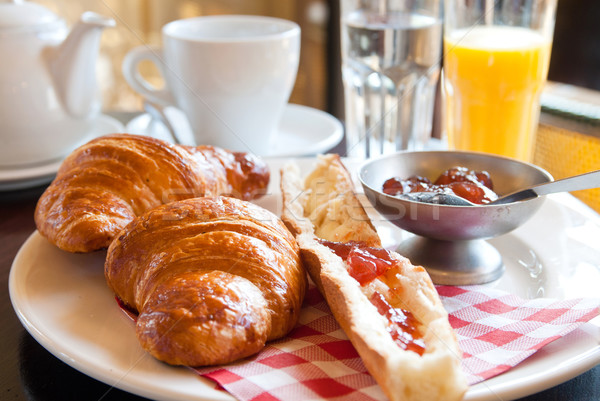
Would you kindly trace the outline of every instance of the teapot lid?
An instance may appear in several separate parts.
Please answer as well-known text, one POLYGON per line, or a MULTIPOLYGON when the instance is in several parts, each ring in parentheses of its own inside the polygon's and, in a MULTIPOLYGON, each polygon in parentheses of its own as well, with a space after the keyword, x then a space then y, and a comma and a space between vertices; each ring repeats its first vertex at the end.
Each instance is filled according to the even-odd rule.
POLYGON ((26 28, 35 27, 48 24, 55 23, 61 20, 58 16, 48 9, 41 5, 21 0, 0 0, 0 29, 9 28, 26 28))

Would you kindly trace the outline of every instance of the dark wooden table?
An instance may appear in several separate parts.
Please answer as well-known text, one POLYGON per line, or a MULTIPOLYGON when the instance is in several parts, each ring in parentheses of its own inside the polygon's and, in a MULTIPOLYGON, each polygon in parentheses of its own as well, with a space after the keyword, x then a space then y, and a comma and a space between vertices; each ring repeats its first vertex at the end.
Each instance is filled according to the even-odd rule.
MULTIPOLYGON (((0 382, 0 400, 27 400, 31 401, 48 400, 66 401, 73 400, 107 401, 112 400, 142 400, 142 398, 122 391, 95 380, 75 370, 55 357, 36 342, 20 323, 12 307, 8 292, 8 278, 12 262, 21 245, 35 229, 33 214, 36 203, 44 187, 20 191, 0 193, 0 277, 3 289, 0 296, 1 315, 0 336, 0 382)), ((595 368, 563 384, 523 399, 530 401, 569 400, 600 400, 600 365, 595 368)))

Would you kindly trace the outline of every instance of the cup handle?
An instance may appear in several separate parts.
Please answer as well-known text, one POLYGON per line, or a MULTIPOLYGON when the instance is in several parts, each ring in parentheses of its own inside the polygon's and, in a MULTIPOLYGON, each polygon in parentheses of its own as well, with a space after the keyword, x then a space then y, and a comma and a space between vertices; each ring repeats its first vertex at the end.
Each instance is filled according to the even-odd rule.
POLYGON ((133 49, 127 53, 123 61, 122 68, 122 72, 129 85, 137 92, 151 101, 166 106, 176 105, 172 94, 166 85, 164 89, 158 89, 142 77, 138 70, 139 63, 145 60, 150 61, 155 64, 163 77, 166 78, 165 69, 165 64, 161 57, 162 49, 158 47, 146 46, 141 46, 133 49))

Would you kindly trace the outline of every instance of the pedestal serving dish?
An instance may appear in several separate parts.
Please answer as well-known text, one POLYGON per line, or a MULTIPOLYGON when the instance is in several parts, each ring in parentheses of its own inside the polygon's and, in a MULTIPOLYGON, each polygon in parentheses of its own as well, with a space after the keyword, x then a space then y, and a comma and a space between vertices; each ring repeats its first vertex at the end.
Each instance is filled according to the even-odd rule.
POLYGON ((541 206, 544 196, 507 204, 491 205, 459 206, 420 202, 388 195, 382 192, 383 182, 392 177, 407 178, 414 175, 423 176, 433 180, 447 169, 458 166, 490 173, 494 186, 494 191, 500 196, 525 188, 554 180, 552 176, 540 167, 513 159, 484 153, 455 151, 424 151, 420 152, 401 152, 368 161, 360 167, 359 177, 367 198, 380 214, 395 225, 416 235, 400 244, 398 252, 426 268, 435 284, 461 285, 480 284, 498 279, 505 270, 500 253, 485 240, 505 234, 517 228, 529 219, 541 206))

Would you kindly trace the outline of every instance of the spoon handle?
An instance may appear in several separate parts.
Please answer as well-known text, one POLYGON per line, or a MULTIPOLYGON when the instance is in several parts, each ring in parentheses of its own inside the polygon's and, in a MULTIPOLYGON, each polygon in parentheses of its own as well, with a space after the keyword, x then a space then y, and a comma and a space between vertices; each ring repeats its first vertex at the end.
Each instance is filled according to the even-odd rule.
POLYGON ((166 115, 162 106, 152 102, 148 100, 144 100, 144 109, 149 113, 151 117, 157 120, 162 123, 169 133, 173 140, 174 144, 181 144, 181 141, 179 139, 173 126, 166 115))
POLYGON ((586 189, 596 188, 600 187, 600 170, 558 180, 547 183, 539 184, 530 188, 512 193, 502 197, 490 203, 491 204, 504 204, 529 199, 548 194, 560 192, 567 192, 586 189))
POLYGON ((596 188, 600 187, 600 170, 590 172, 575 176, 532 187, 532 190, 539 196, 559 192, 567 192, 586 189, 596 188))

